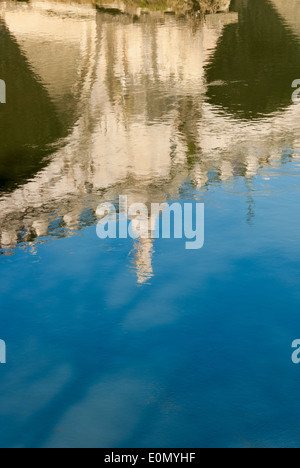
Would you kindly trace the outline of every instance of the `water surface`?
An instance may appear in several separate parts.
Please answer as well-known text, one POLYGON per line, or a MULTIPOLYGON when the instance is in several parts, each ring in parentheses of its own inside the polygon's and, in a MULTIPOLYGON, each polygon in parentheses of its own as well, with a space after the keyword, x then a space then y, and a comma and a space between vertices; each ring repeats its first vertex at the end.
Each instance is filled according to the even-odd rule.
POLYGON ((1 312, 0 337, 7 342, 7 365, 0 368, 0 389, 1 447, 298 447, 300 407, 297 390, 300 369, 291 362, 291 342, 299 336, 299 296, 300 107, 291 102, 292 81, 300 77, 300 14, 291 0, 285 9, 282 0, 235 0, 228 14, 209 15, 204 22, 167 16, 133 18, 100 13, 88 5, 42 2, 0 3, 1 77, 7 83, 7 104, 0 107, 1 148, 0 153, 1 312), (204 201, 206 214, 205 247, 198 251, 186 251, 184 240, 99 240, 96 235, 96 206, 105 201, 116 202, 120 194, 127 195, 131 203, 204 201))

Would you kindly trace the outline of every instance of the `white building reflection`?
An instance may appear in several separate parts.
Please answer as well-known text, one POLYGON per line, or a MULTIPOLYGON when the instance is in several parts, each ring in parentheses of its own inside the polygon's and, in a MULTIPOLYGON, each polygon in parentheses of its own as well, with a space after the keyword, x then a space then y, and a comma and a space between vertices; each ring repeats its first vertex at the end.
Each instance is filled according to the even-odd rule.
MULTIPOLYGON (((246 122, 223 114, 204 100, 207 87, 216 85, 205 81, 205 65, 212 57, 225 25, 238 21, 238 15, 234 13, 211 15, 203 25, 187 24, 173 17, 135 22, 125 16, 117 18, 99 14, 89 5, 42 2, 32 2, 28 4, 1 4, 0 13, 9 31, 15 38, 37 77, 43 84, 59 112, 64 112, 66 104, 71 102, 76 121, 67 139, 53 155, 47 166, 32 179, 12 192, 3 194, 0 200, 1 245, 5 249, 13 249, 18 243, 51 235, 50 225, 53 213, 57 213, 66 228, 73 230, 80 229, 82 212, 89 208, 93 210, 103 201, 116 199, 121 194, 129 195, 131 202, 165 202, 167 194, 175 196, 183 182, 189 179, 200 189, 207 183, 209 171, 218 166, 220 181, 226 181, 236 174, 236 162, 244 166, 246 177, 253 177, 261 166, 281 158, 277 148, 289 141, 291 149, 300 147, 299 134, 294 128, 300 125, 300 107, 293 105, 269 117, 246 122), (192 166, 187 163, 191 153, 194 159, 192 166)), ((135 263, 139 284, 153 276, 152 259, 154 248, 152 240, 141 240, 135 247, 135 263)), ((279 7, 281 1, 273 0, 279 7)))

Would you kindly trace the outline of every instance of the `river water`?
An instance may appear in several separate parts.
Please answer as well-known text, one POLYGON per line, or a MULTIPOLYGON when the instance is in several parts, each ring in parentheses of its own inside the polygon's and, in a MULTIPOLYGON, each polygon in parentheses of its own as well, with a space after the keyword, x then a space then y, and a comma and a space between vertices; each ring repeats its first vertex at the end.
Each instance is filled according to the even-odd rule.
POLYGON ((6 341, 8 364, 0 366, 0 447, 297 447, 300 441, 299 367, 292 363, 292 341, 300 337, 299 241, 300 229, 300 105, 292 102, 292 82, 300 77, 300 10, 296 0, 235 0, 228 13, 207 16, 205 22, 169 15, 135 16, 101 13, 88 4, 49 2, 0 2, 0 78, 6 82, 6 104, 0 104, 0 167, 1 303, 0 338, 6 341), (96 208, 101 202, 116 202, 122 193, 131 203, 200 202, 205 204, 205 246, 200 250, 185 250, 185 239, 99 239, 96 234, 96 208))

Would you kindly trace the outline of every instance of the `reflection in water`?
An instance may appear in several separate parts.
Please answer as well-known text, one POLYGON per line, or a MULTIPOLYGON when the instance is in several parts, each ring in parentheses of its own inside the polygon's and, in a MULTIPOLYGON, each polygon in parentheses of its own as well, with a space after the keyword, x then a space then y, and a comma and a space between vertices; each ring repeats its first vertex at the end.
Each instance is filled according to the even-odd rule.
POLYGON ((288 0, 291 10, 280 0, 240 0, 233 3, 234 13, 209 16, 204 24, 172 17, 154 20, 145 17, 137 21, 97 13, 89 6, 54 2, 1 3, 1 76, 8 82, 8 104, 0 107, 1 155, 0 229, 2 253, 15 255, 1 258, 1 337, 8 343, 8 365, 1 369, 1 446, 96 446, 113 447, 278 446, 298 443, 300 410, 296 372, 290 361, 289 346, 299 327, 299 153, 299 107, 289 101, 291 69, 287 59, 295 61, 295 75, 298 71, 299 36, 293 8, 294 0, 288 0), (175 241, 99 241, 95 232, 95 209, 100 202, 118 200, 120 194, 127 194, 129 204, 199 199, 207 206, 207 242, 204 249, 189 254, 175 241), (287 91, 279 82, 268 85, 269 69, 288 87, 287 91), (138 286, 127 266, 129 257, 137 274, 138 286), (254 68, 263 84, 256 83, 254 68), (257 42, 256 52, 251 49, 252 40, 257 42), (241 96, 239 107, 235 92, 241 96))
MULTIPOLYGON (((282 19, 277 13, 272 2, 253 0, 236 4, 239 12, 239 22, 228 26, 224 31, 214 54, 214 59, 207 65, 207 78, 209 83, 220 83, 208 88, 208 102, 240 118, 250 119, 263 117, 291 105, 291 84, 296 76, 300 76, 300 64, 299 60, 300 52, 300 27, 298 36, 294 35, 292 29, 286 27, 282 19)), ((275 1, 276 6, 281 2, 275 1)), ((298 12, 298 21, 300 17, 298 12)))
POLYGON ((63 128, 60 122, 54 105, 42 84, 37 79, 30 67, 15 38, 11 36, 6 24, 0 16, 0 52, 1 56, 0 71, 1 78, 6 82, 7 105, 0 105, 0 128, 1 136, 0 159, 0 186, 3 191, 25 182, 43 166, 42 159, 53 152, 48 146, 64 135, 63 128))
POLYGON ((271 4, 276 10, 280 15, 280 19, 284 22, 285 26, 297 37, 300 38, 300 15, 299 4, 298 0, 289 0, 288 2, 285 0, 268 0, 271 4))
POLYGON ((137 278, 138 283, 143 283, 150 279, 153 275, 152 260, 152 256, 154 252, 153 245, 153 241, 150 237, 149 239, 141 239, 137 242, 135 242, 134 250, 136 251, 134 263, 136 267, 138 279, 137 278))
MULTIPOLYGON (((9 128, 1 160, 3 187, 0 204, 1 242, 3 253, 11 254, 17 244, 30 245, 53 236, 67 236, 86 225, 96 223, 95 212, 98 203, 116 200, 120 194, 127 194, 131 202, 164 202, 169 198, 184 197, 187 180, 198 190, 208 190, 211 183, 223 182, 238 176, 244 177, 249 190, 248 221, 254 218, 254 208, 251 198, 251 179, 263 165, 280 162, 281 150, 286 148, 291 152, 299 146, 299 107, 291 104, 291 83, 295 78, 295 64, 300 63, 300 45, 269 1, 251 0, 251 12, 248 1, 237 2, 237 12, 208 16, 205 23, 188 22, 172 17, 155 20, 148 18, 133 22, 128 18, 97 13, 91 6, 53 3, 2 4, 0 29, 7 53, 14 57, 12 71, 0 69, 10 89, 10 82, 15 88, 8 97, 8 105, 1 108, 1 125, 9 128), (25 109, 20 118, 24 124, 14 120, 16 105, 25 109), (7 190, 6 184, 12 178, 19 183, 16 189, 7 190), (59 144, 49 157, 49 145, 59 144), (11 74, 20 69, 17 83, 11 74), (261 40, 264 46, 257 54, 257 45, 261 40), (10 158, 23 152, 24 158, 10 158), (21 93, 21 84, 26 87, 26 93, 21 93), (20 177, 14 175, 21 166, 20 177)), ((154 249, 151 240, 138 242, 135 246, 135 263, 139 283, 147 281, 153 276, 152 257, 154 249)))

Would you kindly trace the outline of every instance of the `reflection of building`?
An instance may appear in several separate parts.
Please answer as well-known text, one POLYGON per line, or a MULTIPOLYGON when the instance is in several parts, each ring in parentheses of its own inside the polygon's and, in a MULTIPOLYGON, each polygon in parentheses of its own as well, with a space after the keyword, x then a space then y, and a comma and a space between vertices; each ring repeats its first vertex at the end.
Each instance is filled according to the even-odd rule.
MULTIPOLYGON (((64 230, 80 228, 82 212, 89 206, 94 208, 105 199, 114 199, 120 192, 129 194, 131 202, 165 202, 165 190, 175 194, 182 182, 189 175, 185 165, 185 143, 176 130, 178 111, 174 105, 177 96, 188 96, 196 93, 199 98, 199 113, 203 94, 203 65, 212 52, 224 24, 236 19, 236 15, 211 17, 211 26, 207 25, 194 31, 190 28, 179 26, 173 18, 168 18, 169 26, 161 29, 156 22, 143 22, 134 25, 127 17, 117 22, 107 15, 98 15, 96 20, 95 11, 88 7, 43 3, 4 9, 2 15, 10 31, 16 38, 23 52, 48 91, 57 108, 61 111, 67 97, 74 91, 78 118, 63 148, 55 153, 47 167, 38 173, 35 178, 12 193, 3 196, 0 202, 2 232, 1 241, 3 247, 12 247, 21 240, 30 241, 36 237, 46 236, 51 229, 56 234, 59 230, 51 225, 51 215, 55 210, 60 215, 64 230), (170 43, 175 44, 185 43, 185 47, 168 48, 170 43), (49 50, 50 61, 44 59, 44 50, 49 50), (52 60, 56 67, 50 68, 52 60), (61 17, 62 13, 64 17, 62 28, 61 17)), ((153 249, 151 240, 144 240, 137 244, 135 262, 140 283, 152 275, 151 254, 153 249)))
MULTIPOLYGON (((47 166, 32 179, 12 192, 4 194, 0 200, 1 242, 3 248, 12 248, 19 242, 30 242, 48 235, 65 235, 83 224, 82 215, 90 208, 89 221, 95 222, 94 214, 96 206, 105 200, 115 200, 121 194, 128 194, 131 202, 164 202, 168 196, 176 195, 183 182, 190 178, 197 188, 205 186, 212 168, 218 168, 220 180, 226 180, 240 171, 248 177, 253 176, 261 165, 281 156, 276 151, 281 142, 289 141, 291 146, 300 144, 290 130, 299 120, 299 108, 294 106, 259 121, 246 122, 223 115, 204 100, 207 89, 204 70, 205 63, 211 60, 224 26, 238 20, 236 14, 210 16, 204 25, 187 24, 172 17, 167 17, 164 24, 146 19, 135 23, 126 17, 115 18, 104 14, 96 14, 89 6, 34 3, 27 5, 2 7, 1 12, 7 26, 16 39, 27 59, 44 85, 59 112, 63 113, 66 103, 76 116, 76 122, 62 147, 53 154, 47 166), (53 222, 53 213, 57 213, 59 221, 53 222)), ((151 261, 153 249, 152 240, 141 240, 137 246, 135 262, 138 273, 138 281, 142 282, 153 275, 151 261)), ((208 86, 223 85, 210 82, 208 86)))
POLYGON ((300 38, 300 15, 299 0, 271 0, 271 2, 275 7, 278 12, 287 26, 300 38))
POLYGON ((141 239, 135 243, 135 258, 134 263, 136 267, 137 275, 137 280, 140 285, 146 282, 153 276, 152 257, 154 252, 153 245, 153 239, 149 238, 150 239, 141 239))

